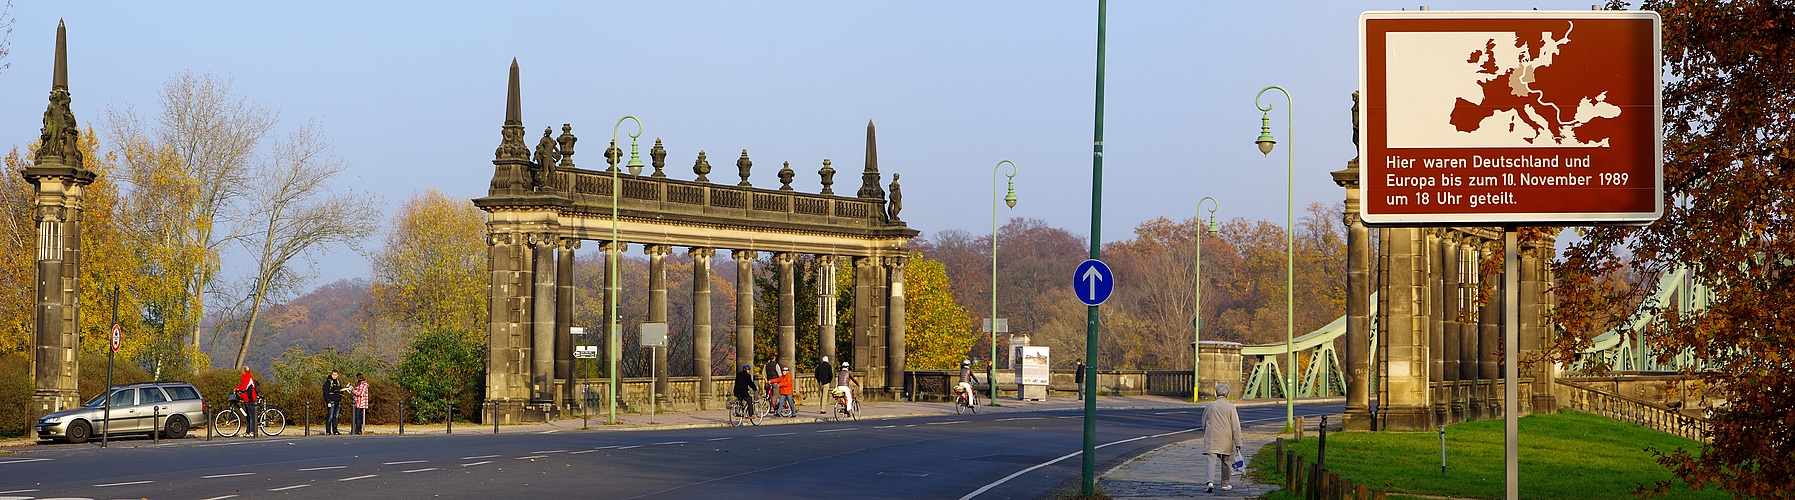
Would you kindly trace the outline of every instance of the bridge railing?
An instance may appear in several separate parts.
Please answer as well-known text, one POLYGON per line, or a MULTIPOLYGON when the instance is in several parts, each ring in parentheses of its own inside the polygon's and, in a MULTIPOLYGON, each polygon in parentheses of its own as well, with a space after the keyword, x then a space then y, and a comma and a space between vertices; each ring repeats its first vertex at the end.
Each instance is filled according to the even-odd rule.
POLYGON ((1706 418, 1690 415, 1664 405, 1640 399, 1603 391, 1591 386, 1559 379, 1556 383, 1570 388, 1570 409, 1582 411, 1704 442, 1709 439, 1709 422, 1706 418))

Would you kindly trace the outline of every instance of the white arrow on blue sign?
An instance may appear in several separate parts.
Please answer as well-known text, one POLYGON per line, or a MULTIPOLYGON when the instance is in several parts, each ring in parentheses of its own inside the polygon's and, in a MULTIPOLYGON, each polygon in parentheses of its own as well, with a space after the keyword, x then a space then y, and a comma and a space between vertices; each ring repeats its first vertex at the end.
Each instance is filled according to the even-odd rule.
POLYGON ((1089 306, 1098 306, 1105 302, 1113 292, 1114 286, 1114 279, 1110 268, 1100 260, 1090 259, 1083 262, 1074 270, 1074 290, 1080 301, 1089 306))

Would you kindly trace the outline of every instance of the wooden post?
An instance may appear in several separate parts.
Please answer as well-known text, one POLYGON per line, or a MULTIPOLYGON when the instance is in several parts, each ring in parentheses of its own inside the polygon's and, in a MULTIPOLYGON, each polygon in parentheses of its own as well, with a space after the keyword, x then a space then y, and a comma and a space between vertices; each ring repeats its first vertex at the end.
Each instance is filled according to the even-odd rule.
POLYGON ((1282 437, 1280 437, 1275 439, 1275 447, 1276 453, 1274 456, 1278 457, 1277 463, 1275 466, 1278 472, 1283 473, 1289 472, 1285 469, 1285 454, 1286 454, 1284 441, 1282 437))
POLYGON ((1370 500, 1371 496, 1369 490, 1368 485, 1362 484, 1357 484, 1354 496, 1355 500, 1370 500))

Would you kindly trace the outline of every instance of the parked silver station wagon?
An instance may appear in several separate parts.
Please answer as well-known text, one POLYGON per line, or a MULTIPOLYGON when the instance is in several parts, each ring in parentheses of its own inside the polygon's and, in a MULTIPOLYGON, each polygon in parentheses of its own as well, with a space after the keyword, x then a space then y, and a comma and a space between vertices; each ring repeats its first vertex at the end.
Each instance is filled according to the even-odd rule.
POLYGON ((176 439, 184 437, 191 426, 207 424, 206 405, 199 391, 191 384, 183 382, 150 382, 123 385, 113 388, 85 403, 82 407, 53 413, 40 418, 36 423, 38 438, 44 440, 65 440, 72 443, 83 443, 101 434, 106 417, 106 404, 111 403, 109 434, 148 434, 160 430, 165 438, 176 439))

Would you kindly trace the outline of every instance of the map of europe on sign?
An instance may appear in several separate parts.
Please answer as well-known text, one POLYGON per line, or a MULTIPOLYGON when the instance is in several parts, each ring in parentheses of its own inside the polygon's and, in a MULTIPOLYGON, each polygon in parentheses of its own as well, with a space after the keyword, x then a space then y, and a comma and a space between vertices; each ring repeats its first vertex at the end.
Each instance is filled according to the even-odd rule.
POLYGON ((1393 78, 1389 80, 1391 147, 1607 147, 1610 139, 1595 126, 1589 134, 1580 133, 1584 125, 1621 116, 1623 109, 1607 101, 1608 91, 1598 88, 1582 88, 1551 79, 1575 77, 1570 72, 1550 70, 1556 65, 1579 65, 1604 56, 1596 50, 1578 50, 1591 44, 1578 44, 1574 20, 1565 20, 1563 30, 1533 33, 1499 32, 1405 32, 1388 34, 1387 58, 1393 71, 1423 71, 1432 78, 1393 78))
POLYGON ((1364 13, 1360 19, 1360 92, 1358 115, 1360 210, 1366 224, 1385 226, 1442 225, 1527 225, 1642 224, 1662 215, 1662 161, 1660 21, 1655 12, 1630 11, 1403 11, 1364 13))

